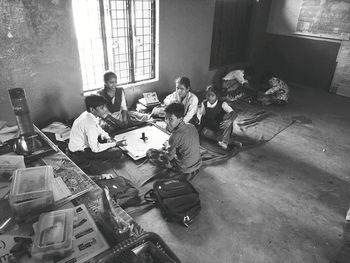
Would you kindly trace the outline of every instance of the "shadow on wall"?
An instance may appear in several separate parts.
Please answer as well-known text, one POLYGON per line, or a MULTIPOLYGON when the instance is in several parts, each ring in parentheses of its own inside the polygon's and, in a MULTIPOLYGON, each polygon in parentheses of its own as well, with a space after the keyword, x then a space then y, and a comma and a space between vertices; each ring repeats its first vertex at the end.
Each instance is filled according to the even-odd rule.
POLYGON ((39 107, 37 105, 37 114, 38 118, 37 119, 42 123, 46 123, 52 121, 50 120, 65 121, 70 117, 68 113, 63 106, 62 101, 63 97, 61 92, 62 90, 57 87, 53 86, 49 88, 48 88, 46 93, 44 94, 39 107))
POLYGON ((336 64, 336 59, 340 43, 332 41, 327 41, 320 39, 311 39, 300 37, 268 34, 262 53, 263 63, 262 61, 263 68, 274 72, 287 81, 298 83, 308 86, 325 90, 329 90, 336 64))
POLYGON ((255 55, 257 68, 259 72, 269 71, 272 72, 288 82, 298 83, 307 86, 325 90, 329 90, 336 64, 336 59, 339 48, 339 41, 329 40, 314 37, 314 38, 299 35, 299 36, 294 35, 299 17, 301 0, 270 0, 271 4, 269 9, 264 9, 264 15, 260 15, 255 24, 262 25, 263 18, 267 16, 269 17, 265 33, 258 45, 255 55))

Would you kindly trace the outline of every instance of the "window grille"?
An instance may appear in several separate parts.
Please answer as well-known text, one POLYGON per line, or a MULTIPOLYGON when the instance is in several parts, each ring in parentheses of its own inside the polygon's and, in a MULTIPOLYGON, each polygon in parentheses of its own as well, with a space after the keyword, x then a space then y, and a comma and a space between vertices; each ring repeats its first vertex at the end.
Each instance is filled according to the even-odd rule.
POLYGON ((83 91, 89 91, 103 87, 103 73, 107 70, 112 70, 118 75, 118 85, 135 83, 153 79, 156 77, 156 0, 73 0, 73 10, 79 53, 83 84, 83 91))

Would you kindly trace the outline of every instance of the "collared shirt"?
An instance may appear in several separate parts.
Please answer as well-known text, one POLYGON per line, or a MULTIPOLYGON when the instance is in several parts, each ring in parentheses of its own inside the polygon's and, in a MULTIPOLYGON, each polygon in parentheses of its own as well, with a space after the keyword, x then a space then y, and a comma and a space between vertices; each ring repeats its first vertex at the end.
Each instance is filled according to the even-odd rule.
POLYGON ((176 91, 167 96, 164 100, 164 103, 166 106, 174 102, 178 102, 182 103, 185 107, 185 111, 184 122, 187 123, 190 121, 197 112, 198 104, 198 99, 196 95, 191 92, 188 92, 188 93, 184 99, 182 101, 181 99, 176 91))
POLYGON ((170 160, 175 159, 177 165, 180 169, 180 171, 186 173, 190 173, 200 168, 202 162, 201 158, 200 149, 199 136, 197 131, 194 125, 187 123, 181 122, 178 127, 174 130, 169 139, 169 143, 168 156, 170 160))
MULTIPOLYGON (((199 111, 199 114, 197 114, 198 119, 200 120, 200 117, 205 115, 205 107, 204 103, 206 103, 206 106, 209 108, 215 108, 218 102, 219 101, 217 99, 216 102, 214 104, 210 104, 209 101, 206 101, 202 102, 201 107, 199 111)), ((229 113, 233 111, 232 107, 231 107, 224 101, 221 106, 223 110, 227 113, 229 113)))
POLYGON ((98 137, 101 136, 101 138, 107 139, 111 137, 103 130, 99 124, 99 119, 89 112, 85 111, 74 121, 70 134, 70 138, 69 142, 68 147, 71 152, 83 151, 87 148, 90 148, 92 152, 100 152, 108 149, 115 146, 115 142, 107 143, 102 143, 102 144, 98 142, 98 137))

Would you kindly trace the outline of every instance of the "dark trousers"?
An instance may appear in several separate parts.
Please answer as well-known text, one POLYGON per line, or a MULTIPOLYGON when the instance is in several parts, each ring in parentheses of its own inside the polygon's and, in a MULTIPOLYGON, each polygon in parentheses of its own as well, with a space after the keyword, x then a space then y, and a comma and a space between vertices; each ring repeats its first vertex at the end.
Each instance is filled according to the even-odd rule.
POLYGON ((199 173, 199 168, 192 172, 186 173, 181 171, 181 169, 176 162, 174 158, 171 162, 172 166, 173 167, 168 169, 170 175, 172 172, 176 174, 175 175, 174 177, 184 178, 190 181, 199 173))
POLYGON ((122 152, 120 149, 113 147, 101 152, 92 152, 90 148, 86 148, 83 153, 84 157, 90 160, 111 160, 118 159, 122 156, 122 152))
POLYGON ((202 136, 208 139, 216 141, 222 141, 227 144, 229 144, 232 133, 232 123, 230 126, 224 129, 218 131, 214 131, 209 128, 205 127, 201 129, 200 134, 202 136))
POLYGON ((68 155, 82 170, 88 174, 100 174, 105 168, 111 168, 107 166, 113 166, 113 162, 121 158, 122 154, 121 150, 117 148, 110 148, 104 151, 100 152, 92 152, 90 148, 87 148, 83 151, 72 152, 68 150, 68 155))

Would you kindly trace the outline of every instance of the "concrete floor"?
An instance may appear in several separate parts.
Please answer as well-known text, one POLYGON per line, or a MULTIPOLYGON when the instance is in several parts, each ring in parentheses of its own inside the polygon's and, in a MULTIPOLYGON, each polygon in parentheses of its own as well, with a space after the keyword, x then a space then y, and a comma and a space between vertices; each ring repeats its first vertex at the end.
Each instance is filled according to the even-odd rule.
POLYGON ((200 193, 202 204, 202 211, 193 224, 188 228, 164 221, 158 209, 153 209, 136 219, 146 230, 158 233, 184 263, 213 263, 266 262, 270 263, 293 262, 328 262, 334 259, 343 244, 343 229, 346 223, 345 216, 350 204, 350 99, 318 90, 299 87, 295 87, 292 91, 290 104, 285 107, 269 107, 280 111, 287 116, 302 115, 312 119, 312 124, 305 125, 294 124, 266 144, 240 153, 223 164, 206 168, 192 181, 200 193))

